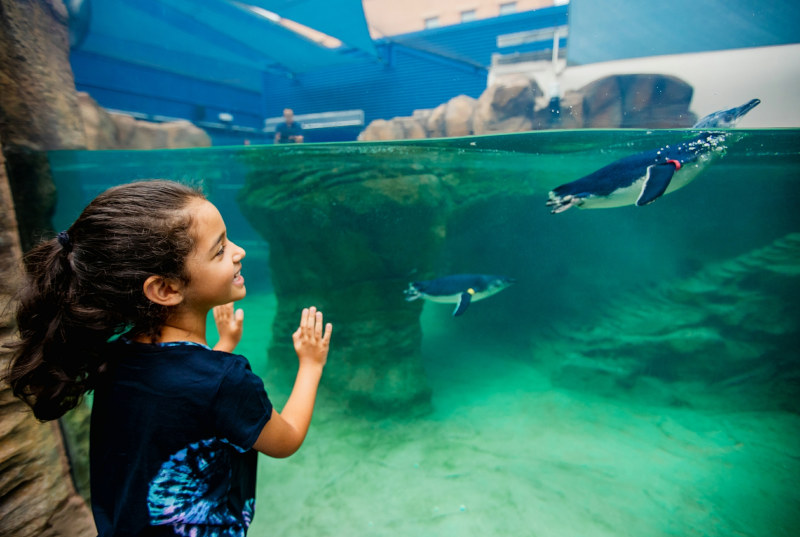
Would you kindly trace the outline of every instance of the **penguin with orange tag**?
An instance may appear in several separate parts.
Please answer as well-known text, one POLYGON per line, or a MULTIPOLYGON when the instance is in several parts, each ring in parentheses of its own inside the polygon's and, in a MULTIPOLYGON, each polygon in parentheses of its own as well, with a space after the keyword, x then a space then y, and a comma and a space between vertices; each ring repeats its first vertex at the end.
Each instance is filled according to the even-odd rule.
POLYGON ((725 140, 734 135, 729 132, 704 132, 685 141, 638 153, 618 160, 590 174, 552 190, 546 203, 554 214, 563 212, 572 207, 587 208, 610 208, 634 204, 640 206, 650 204, 664 194, 672 192, 686 185, 699 175, 712 162, 724 155, 727 148, 725 140))
MULTIPOLYGON (((551 191, 546 205, 550 207, 553 214, 562 212, 572 207, 589 208, 603 208, 623 206, 633 204, 640 206, 650 204, 664 194, 674 191, 686 185, 696 177, 714 160, 724 155, 726 149, 725 140, 735 135, 724 132, 703 132, 686 141, 635 154, 616 161, 580 179, 560 186, 551 191)), ((743 105, 715 112, 700 119, 692 128, 732 128, 747 113, 762 102, 758 99, 752 99, 743 105)))

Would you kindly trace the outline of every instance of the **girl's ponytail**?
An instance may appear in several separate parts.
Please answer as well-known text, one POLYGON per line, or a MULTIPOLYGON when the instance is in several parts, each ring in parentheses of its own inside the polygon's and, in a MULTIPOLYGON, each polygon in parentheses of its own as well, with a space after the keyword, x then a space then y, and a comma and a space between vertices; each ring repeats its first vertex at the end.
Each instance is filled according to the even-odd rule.
POLYGON ((20 293, 17 314, 17 323, 20 335, 17 357, 7 377, 15 395, 21 398, 31 406, 36 417, 41 420, 56 419, 75 406, 85 392, 91 388, 101 369, 100 346, 114 333, 110 327, 102 327, 88 319, 86 314, 75 300, 76 291, 71 262, 71 245, 65 232, 57 238, 39 244, 26 256, 27 284, 20 293))
POLYGON ((186 208, 192 199, 204 199, 201 193, 187 186, 167 181, 146 181, 112 188, 96 198, 67 231, 34 247, 25 257, 26 281, 18 296, 17 323, 20 339, 14 344, 15 356, 5 377, 15 394, 31 406, 36 417, 41 420, 55 419, 77 405, 84 393, 94 388, 107 367, 106 344, 111 338, 124 332, 155 339, 169 314, 168 308, 154 304, 145 297, 141 286, 153 274, 186 281, 185 260, 194 246, 190 232, 191 214, 186 208))

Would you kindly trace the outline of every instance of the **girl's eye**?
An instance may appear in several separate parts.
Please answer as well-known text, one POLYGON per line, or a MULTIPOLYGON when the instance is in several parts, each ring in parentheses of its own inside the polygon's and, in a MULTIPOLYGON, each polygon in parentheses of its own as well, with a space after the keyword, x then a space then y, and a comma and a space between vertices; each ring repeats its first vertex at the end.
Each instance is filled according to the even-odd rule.
POLYGON ((216 255, 218 257, 223 255, 225 251, 225 247, 223 244, 223 247, 222 245, 216 255))

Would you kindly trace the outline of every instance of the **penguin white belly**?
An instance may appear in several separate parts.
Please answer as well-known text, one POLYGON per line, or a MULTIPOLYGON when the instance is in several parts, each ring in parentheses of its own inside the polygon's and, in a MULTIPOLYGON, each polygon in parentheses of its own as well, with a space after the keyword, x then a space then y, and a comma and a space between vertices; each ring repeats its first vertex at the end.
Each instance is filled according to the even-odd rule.
MULTIPOLYGON (((450 295, 431 295, 422 293, 422 297, 426 300, 438 303, 458 303, 461 299, 461 293, 450 295)), ((483 291, 479 292, 471 292, 471 301, 473 302, 481 300, 490 296, 501 290, 500 288, 492 292, 483 291)))
MULTIPOLYGON (((612 208, 635 204, 641 194, 644 187, 646 178, 646 173, 626 187, 615 190, 611 196, 591 196, 584 198, 579 207, 584 208, 612 208)), ((703 154, 696 161, 683 165, 673 176, 665 192, 670 193, 685 186, 696 178, 711 162, 715 155, 709 154, 703 154)))
POLYGON ((697 161, 684 165, 674 176, 666 190, 665 193, 670 193, 685 186, 696 178, 711 162, 714 156, 710 154, 704 154, 699 157, 697 161))
POLYGON ((429 301, 439 303, 455 303, 459 301, 461 293, 450 295, 430 295, 425 293, 421 293, 422 298, 429 301))
POLYGON ((641 193, 645 178, 644 175, 630 185, 626 187, 618 189, 609 196, 591 196, 584 198, 579 206, 581 208, 611 208, 632 205, 635 203, 641 193))

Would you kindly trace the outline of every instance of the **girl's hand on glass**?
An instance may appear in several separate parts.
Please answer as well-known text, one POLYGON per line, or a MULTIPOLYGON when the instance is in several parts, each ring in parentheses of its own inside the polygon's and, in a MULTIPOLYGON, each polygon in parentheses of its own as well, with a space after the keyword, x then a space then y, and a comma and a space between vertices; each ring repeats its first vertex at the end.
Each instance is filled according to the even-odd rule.
POLYGON ((242 309, 238 309, 234 311, 234 306, 232 302, 224 305, 214 307, 212 311, 219 336, 219 340, 213 349, 228 352, 232 352, 241 340, 243 332, 243 323, 244 313, 242 309))
POLYGON ((327 358, 332 331, 332 323, 324 324, 322 312, 313 307, 303 309, 299 327, 292 336, 295 350, 302 366, 304 364, 324 366, 327 358))

